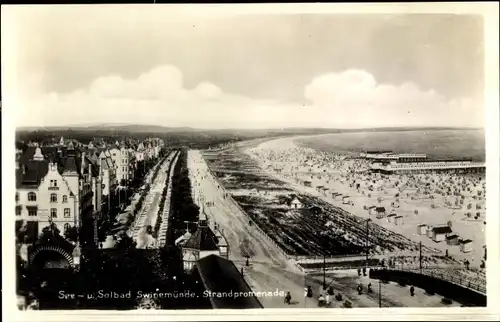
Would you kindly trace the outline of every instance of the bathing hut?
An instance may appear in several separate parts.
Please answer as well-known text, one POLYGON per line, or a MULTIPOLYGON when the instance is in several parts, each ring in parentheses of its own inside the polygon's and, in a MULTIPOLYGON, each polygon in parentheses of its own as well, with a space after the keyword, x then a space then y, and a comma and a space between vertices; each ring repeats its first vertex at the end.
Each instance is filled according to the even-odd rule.
POLYGON ((303 206, 303 204, 299 201, 297 197, 294 197, 290 203, 290 208, 293 209, 301 209, 303 206))
POLYGON ((403 216, 399 215, 396 215, 394 219, 395 226, 396 225, 402 225, 404 224, 403 220, 403 216))
POLYGON ((379 219, 385 217, 386 215, 386 211, 385 207, 376 207, 377 218, 379 219))
POLYGON ((433 236, 433 226, 427 226, 426 235, 428 238, 432 238, 433 236))
POLYGON ((378 208, 374 206, 370 206, 368 209, 368 213, 371 215, 375 215, 377 214, 377 210, 375 209, 378 208))
POLYGON ((427 227, 427 225, 425 224, 421 224, 417 225, 417 234, 420 235, 426 235, 427 227))
POLYGON ((303 184, 305 187, 312 187, 312 182, 310 181, 304 181, 303 184))
POLYGON ((350 202, 350 197, 348 196, 343 196, 342 199, 343 204, 349 204, 350 202))
POLYGON ((454 246, 460 245, 459 244, 459 236, 455 234, 451 234, 447 236, 446 237, 446 241, 447 245, 454 246))
POLYGON ((319 192, 323 192, 322 191, 324 187, 325 186, 320 185, 315 187, 317 188, 315 189, 319 192))
POLYGON ((337 200, 341 200, 342 198, 342 194, 338 193, 337 193, 334 199, 337 200))
POLYGON ((467 253, 472 251, 472 240, 468 239, 464 240, 461 240, 460 243, 460 251, 463 253, 467 253))
POLYGON ((450 227, 446 226, 441 226, 437 227, 434 227, 432 230, 432 238, 434 242, 438 242, 445 241, 448 234, 452 233, 452 231, 450 227))
POLYGON ((396 214, 390 213, 391 214, 387 215, 387 219, 389 223, 395 223, 395 220, 396 214))
POLYGON ((326 196, 328 193, 329 192, 329 188, 325 187, 323 189, 323 194, 326 196))

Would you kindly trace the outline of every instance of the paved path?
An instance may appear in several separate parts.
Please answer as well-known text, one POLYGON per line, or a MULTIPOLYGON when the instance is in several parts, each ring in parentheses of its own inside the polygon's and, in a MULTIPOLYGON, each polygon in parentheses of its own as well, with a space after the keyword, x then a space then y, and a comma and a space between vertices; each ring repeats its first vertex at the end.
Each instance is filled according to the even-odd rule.
MULTIPOLYGON (((195 202, 198 194, 202 194, 206 202, 215 202, 213 207, 204 207, 207 216, 213 225, 214 220, 223 231, 230 247, 230 258, 239 269, 243 268, 246 281, 255 292, 269 292, 277 290, 286 292, 290 291, 293 298, 298 300, 300 305, 304 306, 304 291, 305 279, 303 275, 296 273, 295 269, 276 247, 260 234, 256 228, 249 225, 248 217, 233 203, 232 199, 224 197, 224 191, 210 173, 206 164, 199 151, 189 150, 188 155, 188 165, 193 186, 195 190, 195 202), (241 253, 240 246, 244 238, 248 240, 255 253, 254 257, 250 259, 251 266, 245 267, 245 258, 241 253)), ((284 298, 278 297, 262 297, 258 298, 264 306, 273 308, 288 307, 284 302, 284 298)), ((310 307, 315 301, 311 300, 310 307)))

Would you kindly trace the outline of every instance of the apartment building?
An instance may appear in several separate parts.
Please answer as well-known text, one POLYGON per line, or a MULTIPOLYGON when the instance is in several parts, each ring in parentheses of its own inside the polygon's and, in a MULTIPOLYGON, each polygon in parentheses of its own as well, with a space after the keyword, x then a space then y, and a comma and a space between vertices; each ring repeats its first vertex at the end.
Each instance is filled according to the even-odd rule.
POLYGON ((95 230, 94 224, 96 216, 101 209, 101 200, 102 190, 98 167, 94 164, 81 152, 75 149, 74 145, 70 142, 65 149, 58 147, 52 148, 28 147, 24 152, 19 161, 19 167, 16 171, 16 222, 17 228, 25 226, 27 234, 24 243, 31 243, 36 240, 44 228, 52 223, 56 225, 62 236, 70 227, 77 226, 80 230, 85 223, 91 231, 95 230))

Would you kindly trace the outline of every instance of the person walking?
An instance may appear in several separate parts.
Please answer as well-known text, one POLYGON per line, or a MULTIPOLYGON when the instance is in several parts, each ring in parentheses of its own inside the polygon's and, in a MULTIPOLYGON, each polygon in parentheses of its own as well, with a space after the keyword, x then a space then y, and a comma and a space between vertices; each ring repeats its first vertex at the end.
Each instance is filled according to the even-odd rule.
POLYGON ((415 290, 414 286, 411 286, 410 289, 410 293, 412 297, 415 295, 415 290))
POLYGON ((286 292, 288 293, 286 294, 284 302, 289 305, 291 304, 291 296, 290 292, 286 292))

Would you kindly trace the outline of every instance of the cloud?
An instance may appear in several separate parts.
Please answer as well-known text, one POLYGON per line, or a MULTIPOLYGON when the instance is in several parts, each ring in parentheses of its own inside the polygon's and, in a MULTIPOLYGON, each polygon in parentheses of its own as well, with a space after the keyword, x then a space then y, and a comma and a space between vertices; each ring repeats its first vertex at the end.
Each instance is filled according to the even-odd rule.
MULTIPOLYGON (((164 65, 153 69, 133 79, 126 79, 119 75, 109 75, 96 79, 86 88, 68 94, 49 93, 36 95, 26 95, 20 102, 22 108, 18 109, 18 125, 55 125, 108 122, 148 124, 157 124, 169 126, 188 126, 206 128, 313 127, 332 127, 345 128, 391 126, 483 126, 482 107, 469 99, 448 99, 432 90, 425 91, 410 82, 398 85, 378 83, 373 75, 363 70, 348 70, 343 72, 320 75, 304 87, 304 97, 308 100, 308 104, 291 103, 247 97, 228 93, 216 85, 204 80, 192 89, 184 87, 182 72, 174 66, 164 65)), ((43 80, 41 76, 30 80, 31 88, 34 79, 43 80)))
POLYGON ((327 74, 316 77, 305 88, 305 96, 316 109, 316 114, 321 111, 331 119, 331 123, 349 125, 355 127, 384 126, 483 126, 483 111, 482 104, 468 99, 456 99, 450 100, 434 91, 420 89, 417 84, 409 82, 400 85, 384 84, 378 84, 373 75, 361 70, 348 70, 343 72, 327 74))

